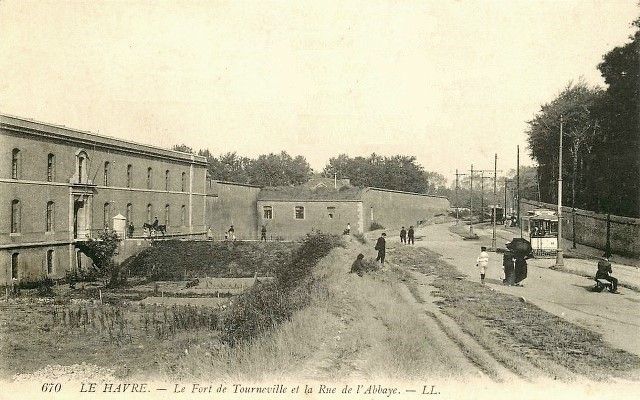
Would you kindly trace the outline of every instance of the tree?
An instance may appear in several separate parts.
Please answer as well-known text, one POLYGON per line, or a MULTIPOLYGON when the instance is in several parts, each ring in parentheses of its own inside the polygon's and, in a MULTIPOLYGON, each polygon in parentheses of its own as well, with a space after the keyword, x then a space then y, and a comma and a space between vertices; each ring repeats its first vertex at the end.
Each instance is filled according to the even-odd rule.
POLYGON ((447 182, 446 178, 441 174, 436 172, 426 171, 424 173, 424 178, 427 182, 428 189, 426 193, 436 195, 450 197, 451 193, 451 189, 447 187, 447 182))
POLYGON ((290 186, 305 183, 308 181, 312 173, 312 169, 304 157, 298 156, 294 159, 287 152, 283 151, 278 154, 271 153, 267 155, 261 155, 257 159, 250 162, 247 169, 247 173, 249 178, 249 183, 260 186, 290 186))
POLYGON ((109 277, 109 286, 118 286, 121 282, 120 266, 113 261, 113 257, 117 254, 118 245, 121 240, 118 235, 114 230, 105 229, 97 238, 90 238, 85 242, 79 244, 79 248, 92 260, 97 270, 101 275, 109 277))
POLYGON ((174 145, 172 148, 172 150, 186 153, 195 154, 195 153, 192 148, 184 144, 180 144, 178 145, 174 145))
MULTIPOLYGON (((601 121, 599 110, 604 93, 601 88, 589 86, 581 79, 577 84, 569 83, 556 99, 549 103, 542 106, 540 112, 528 124, 528 141, 530 153, 533 159, 537 161, 540 180, 540 196, 542 201, 556 203, 557 199, 557 191, 554 186, 557 179, 559 138, 560 130, 560 116, 563 121, 563 174, 571 172, 573 177, 572 181, 574 188, 582 189, 586 185, 584 177, 585 163, 588 159, 598 135, 602 134, 600 127, 601 121), (578 173, 582 179, 577 180, 578 173)), ((580 200, 583 205, 591 201, 591 194, 585 190, 577 190, 582 196, 580 200)))
MULTIPOLYGON (((640 30, 637 29, 630 37, 630 42, 622 46, 616 47, 603 56, 603 61, 598 67, 608 86, 602 108, 603 120, 602 126, 604 133, 594 150, 595 155, 593 172, 599 189, 601 201, 598 207, 603 211, 640 218, 640 149, 640 30), (615 185, 611 184, 611 174, 615 171, 615 185)), ((631 24, 637 28, 640 28, 640 17, 631 24)))
POLYGON ((428 184, 425 178, 423 167, 418 164, 415 157, 398 155, 390 157, 384 157, 373 152, 368 158, 359 157, 351 158, 344 154, 331 158, 322 173, 328 177, 333 177, 335 173, 339 177, 348 177, 352 185, 360 187, 375 187, 419 193, 426 193, 428 189, 428 184))

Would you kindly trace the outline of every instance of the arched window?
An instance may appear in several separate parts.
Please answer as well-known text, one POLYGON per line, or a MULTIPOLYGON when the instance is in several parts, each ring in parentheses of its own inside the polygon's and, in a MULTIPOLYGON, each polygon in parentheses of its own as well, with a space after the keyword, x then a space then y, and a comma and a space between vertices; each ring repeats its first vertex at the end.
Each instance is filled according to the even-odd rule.
POLYGON ((132 186, 132 166, 130 163, 128 166, 127 164, 126 179, 126 186, 127 188, 131 188, 132 186))
POLYGON ((153 211, 152 204, 148 204, 147 207, 147 221, 148 223, 152 223, 153 211))
POLYGON ((169 227, 170 223, 170 206, 171 205, 167 204, 165 206, 165 212, 164 225, 167 227, 169 227))
POLYGON ((52 183, 55 179, 55 155, 51 153, 49 155, 48 153, 47 164, 47 181, 52 183))
POLYGON ((12 179, 20 179, 21 171, 21 162, 20 150, 16 148, 14 148, 12 152, 12 179))
POLYGON ((182 172, 181 179, 181 191, 184 192, 186 187, 186 173, 184 172, 182 172))
POLYGON ((186 226, 186 207, 187 206, 183 205, 181 207, 181 226, 186 226))
POLYGON ((16 199, 14 199, 11 204, 11 225, 10 229, 11 229, 10 233, 19 233, 20 231, 20 221, 21 217, 20 212, 20 201, 16 199))
POLYGON ((171 171, 167 170, 165 172, 165 190, 168 191, 169 191, 169 184, 170 172, 171 171))
POLYGON ((54 202, 50 200, 47 204, 46 213, 46 232, 50 232, 54 231, 55 227, 54 214, 54 202))
POLYGON ((47 274, 53 274, 54 272, 54 250, 48 250, 46 254, 46 258, 47 274))
POLYGON ((103 224, 104 228, 108 228, 110 227, 111 213, 111 208, 110 203, 106 202, 105 204, 104 202, 103 215, 103 224))
POLYGON ((147 171, 147 189, 152 189, 152 169, 150 166, 147 171))
POLYGON ((104 181, 104 186, 109 186, 109 180, 110 166, 110 162, 108 161, 107 160, 104 164, 104 176, 103 183, 104 181))
POLYGON ((296 206, 294 209, 295 219, 303 219, 305 218, 304 207, 302 206, 296 206))
POLYGON ((77 183, 87 183, 87 174, 88 172, 87 167, 87 163, 88 157, 85 151, 79 151, 76 156, 77 172, 77 183))

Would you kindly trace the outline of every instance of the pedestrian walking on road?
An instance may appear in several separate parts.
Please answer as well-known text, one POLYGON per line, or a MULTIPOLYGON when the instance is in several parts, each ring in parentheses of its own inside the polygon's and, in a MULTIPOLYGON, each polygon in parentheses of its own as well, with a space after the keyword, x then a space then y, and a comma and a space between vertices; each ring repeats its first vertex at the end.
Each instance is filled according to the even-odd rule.
POLYGON ((400 231, 400 239, 401 243, 402 243, 406 244, 407 242, 406 238, 407 232, 404 227, 403 225, 400 231))
POLYGON ((509 251, 505 251, 503 258, 504 276, 503 283, 507 285, 513 285, 515 282, 515 271, 514 266, 513 253, 509 251))
POLYGON ((516 254, 514 262, 515 276, 515 286, 522 286, 522 282, 527 276, 527 264, 525 256, 520 255, 516 254))
POLYGON ((413 226, 410 226, 408 232, 407 231, 408 239, 408 244, 414 244, 414 230, 413 226))
POLYGON ((481 250, 480 254, 477 258, 476 263, 476 265, 479 269, 481 282, 484 286, 485 280, 486 271, 488 264, 489 260, 489 256, 487 252, 486 253, 486 248, 485 246, 481 246, 481 250))
POLYGON ((385 236, 386 238, 386 233, 383 232, 379 238, 378 237, 377 242, 374 248, 374 249, 378 251, 378 255, 376 259, 376 261, 380 261, 383 266, 384 266, 385 255, 386 243, 385 236))

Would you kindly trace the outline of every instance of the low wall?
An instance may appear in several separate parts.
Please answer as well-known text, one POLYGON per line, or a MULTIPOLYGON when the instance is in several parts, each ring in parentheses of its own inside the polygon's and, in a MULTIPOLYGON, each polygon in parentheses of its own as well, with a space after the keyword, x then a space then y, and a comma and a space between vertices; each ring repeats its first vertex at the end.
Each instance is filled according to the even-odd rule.
POLYGON ((439 214, 447 214, 450 205, 449 200, 445 197, 420 194, 375 188, 368 188, 363 194, 363 220, 365 231, 370 230, 371 222, 375 222, 389 229, 396 229, 399 231, 401 226, 409 227, 418 225, 418 221, 424 220, 439 214))
MULTIPOLYGON (((610 245, 612 253, 636 258, 640 258, 640 219, 610 215, 609 221, 610 231, 610 245)), ((585 210, 575 209, 575 239, 577 243, 604 250, 606 246, 607 234, 607 215, 585 210)), ((564 239, 573 240, 573 217, 571 207, 562 207, 563 227, 562 231, 564 239)), ((524 199, 520 203, 523 216, 528 211, 540 208, 558 210, 556 205, 524 199)))

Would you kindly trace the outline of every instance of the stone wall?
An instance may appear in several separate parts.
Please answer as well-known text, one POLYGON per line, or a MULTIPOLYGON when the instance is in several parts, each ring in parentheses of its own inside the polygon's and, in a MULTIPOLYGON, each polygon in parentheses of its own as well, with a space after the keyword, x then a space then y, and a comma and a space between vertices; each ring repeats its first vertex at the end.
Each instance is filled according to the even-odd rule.
POLYGON ((260 187, 251 185, 246 185, 237 183, 217 181, 212 181, 212 185, 211 192, 218 196, 211 198, 211 211, 208 216, 208 222, 213 234, 213 238, 218 240, 223 238, 226 231, 233 225, 237 239, 248 240, 259 238, 257 228, 257 199, 260 192, 260 187))
POLYGON ((363 203, 363 222, 365 231, 370 230, 371 223, 374 221, 388 229, 398 229, 402 226, 408 227, 412 225, 416 226, 419 221, 432 217, 439 214, 446 214, 450 206, 448 199, 444 197, 389 190, 376 188, 367 188, 362 195, 363 203))

